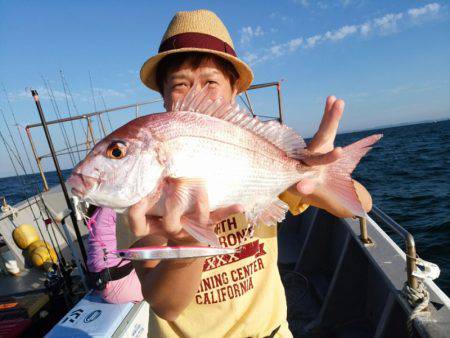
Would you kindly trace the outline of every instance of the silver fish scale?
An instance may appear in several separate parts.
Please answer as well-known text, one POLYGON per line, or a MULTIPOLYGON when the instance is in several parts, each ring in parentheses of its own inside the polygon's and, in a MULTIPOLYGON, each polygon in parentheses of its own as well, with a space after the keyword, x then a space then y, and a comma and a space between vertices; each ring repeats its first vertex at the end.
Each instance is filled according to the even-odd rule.
POLYGON ((264 208, 289 186, 300 180, 302 176, 298 171, 298 162, 287 157, 284 152, 275 147, 268 141, 228 122, 195 113, 178 113, 170 115, 170 123, 164 115, 161 120, 148 126, 152 135, 162 141, 164 151, 169 160, 167 167, 167 174, 172 177, 178 177, 199 178, 205 181, 211 209, 236 203, 242 204, 247 211, 257 208, 264 208))

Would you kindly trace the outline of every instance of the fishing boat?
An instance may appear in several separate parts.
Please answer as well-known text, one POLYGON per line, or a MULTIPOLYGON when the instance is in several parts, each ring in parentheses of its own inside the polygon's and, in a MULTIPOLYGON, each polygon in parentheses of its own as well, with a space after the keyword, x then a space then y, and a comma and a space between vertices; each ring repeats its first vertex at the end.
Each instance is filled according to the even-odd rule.
MULTIPOLYGON (((375 205, 367 218, 338 218, 322 210, 310 207, 300 216, 289 215, 279 226, 279 267, 287 297, 289 326, 295 337, 450 337, 450 299, 432 280, 439 276, 439 267, 418 257, 414 237, 375 205), (398 234, 402 242, 396 243, 387 232, 398 234)), ((25 129, 41 180, 36 194, 11 207, 5 199, 0 217, 0 232, 4 238, 5 245, 3 251, 8 251, 20 270, 17 276, 1 276, 0 281, 0 334, 57 337, 138 337, 151 336, 152 328, 148 326, 148 303, 107 304, 90 290, 85 267, 87 228, 79 209, 79 203, 66 188, 59 161, 61 156, 80 156, 91 148, 97 139, 92 122, 97 119, 99 135, 107 133, 102 118, 111 113, 126 113, 136 117, 143 111, 150 113, 155 100, 82 114, 78 114, 47 121, 36 91, 32 91, 41 122, 28 125, 25 129), (18 247, 12 233, 22 224, 34 225, 42 239, 56 249, 58 262, 44 269, 31 267, 23 250, 18 247), (83 128, 83 141, 75 140, 71 145, 66 130, 65 147, 55 147, 50 127, 68 125, 73 128, 75 122, 83 128), (41 162, 52 157, 60 184, 50 187, 41 162), (43 129, 50 154, 41 154, 33 138, 33 130, 43 129)), ((240 98, 251 114, 265 120, 275 119, 283 123, 283 113, 280 81, 251 86, 240 98), (278 116, 256 114, 249 94, 262 89, 275 90, 278 116)), ((7 150, 14 154, 14 147, 3 138, 7 150)), ((10 156, 13 163, 19 157, 10 156)))

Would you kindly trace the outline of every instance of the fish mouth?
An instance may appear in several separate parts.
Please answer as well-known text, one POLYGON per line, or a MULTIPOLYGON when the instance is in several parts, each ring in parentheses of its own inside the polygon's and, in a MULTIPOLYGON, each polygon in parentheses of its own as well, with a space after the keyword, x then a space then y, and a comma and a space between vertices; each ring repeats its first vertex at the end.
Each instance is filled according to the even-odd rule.
POLYGON ((72 194, 80 198, 85 198, 89 192, 93 190, 97 187, 99 183, 99 179, 92 177, 80 174, 81 173, 72 173, 66 183, 71 186, 71 190, 72 194))

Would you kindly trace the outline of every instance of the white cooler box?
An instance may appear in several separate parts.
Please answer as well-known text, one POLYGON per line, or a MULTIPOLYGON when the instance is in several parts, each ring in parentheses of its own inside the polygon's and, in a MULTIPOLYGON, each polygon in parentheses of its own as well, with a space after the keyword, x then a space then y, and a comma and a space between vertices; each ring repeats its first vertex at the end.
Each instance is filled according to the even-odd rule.
POLYGON ((89 293, 72 308, 61 320, 46 336, 47 338, 78 337, 147 337, 148 328, 149 306, 147 302, 118 304, 111 304, 107 303, 99 296, 94 293, 89 293))

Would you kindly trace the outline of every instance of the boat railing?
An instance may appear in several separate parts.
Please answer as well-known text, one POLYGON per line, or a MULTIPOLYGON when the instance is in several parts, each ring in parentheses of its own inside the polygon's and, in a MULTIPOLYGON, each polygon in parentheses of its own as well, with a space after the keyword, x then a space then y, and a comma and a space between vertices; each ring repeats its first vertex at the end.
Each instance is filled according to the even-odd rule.
MULTIPOLYGON (((418 278, 414 274, 417 268, 416 246, 413 235, 410 233, 379 208, 375 204, 372 208, 371 212, 381 223, 380 225, 388 227, 402 238, 405 244, 406 250, 406 260, 407 282, 410 287, 414 289, 418 289, 418 278)), ((368 237, 367 220, 365 217, 359 217, 360 231, 360 240, 366 245, 372 245, 372 240, 368 237)))
MULTIPOLYGON (((71 145, 65 148, 58 150, 56 154, 57 156, 73 154, 79 152, 88 152, 96 142, 96 137, 94 131, 92 119, 107 113, 126 110, 131 108, 134 109, 136 117, 138 117, 140 112, 141 107, 163 101, 160 99, 155 99, 117 107, 102 110, 89 113, 52 120, 46 122, 47 126, 51 125, 77 121, 85 121, 87 127, 86 130, 86 140, 82 143, 76 143, 75 145, 71 145), (81 146, 85 147, 80 149, 81 146)), ((42 164, 42 160, 46 158, 50 158, 52 154, 39 154, 35 143, 32 136, 31 130, 34 128, 43 127, 43 123, 36 123, 25 126, 25 129, 30 145, 33 154, 42 180, 44 190, 48 191, 49 187, 42 164)), ((107 133, 103 130, 104 134, 107 133)))

